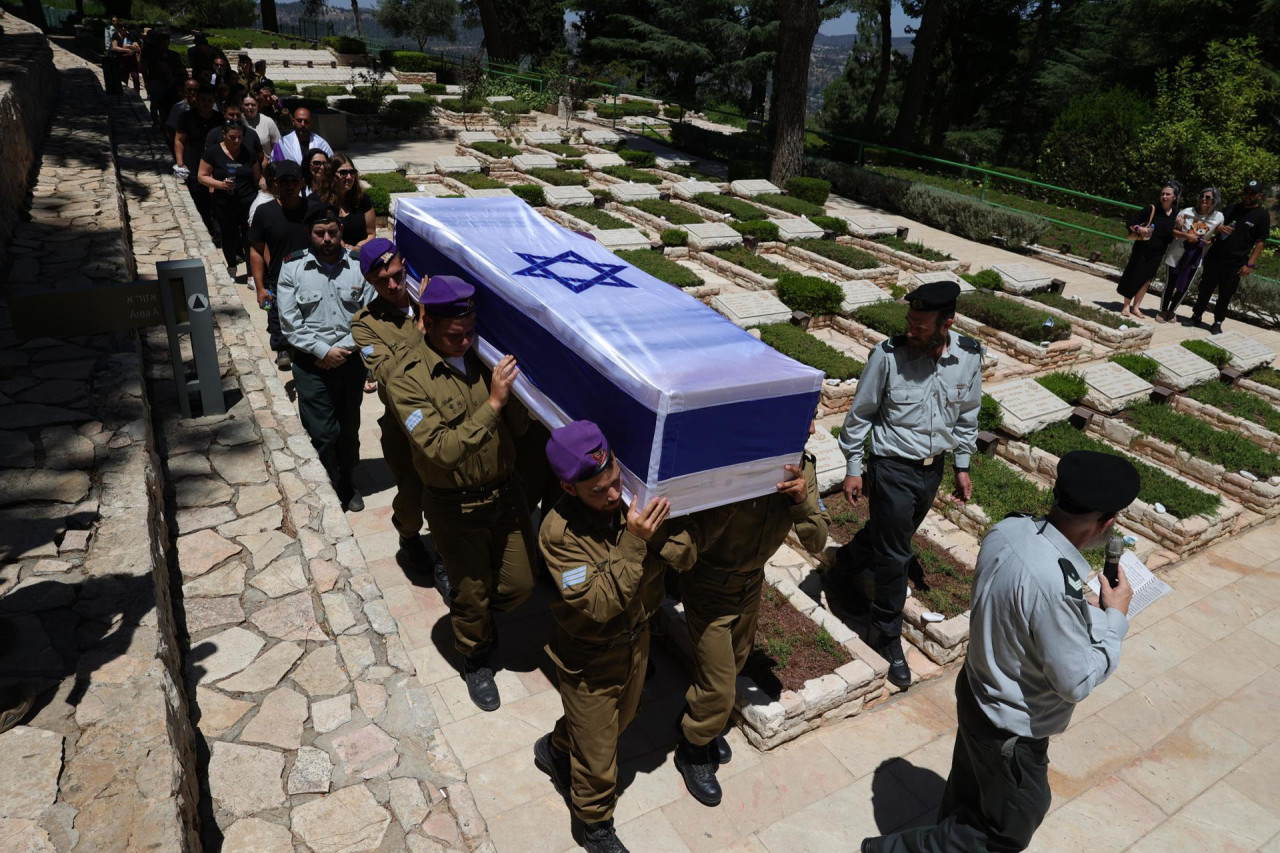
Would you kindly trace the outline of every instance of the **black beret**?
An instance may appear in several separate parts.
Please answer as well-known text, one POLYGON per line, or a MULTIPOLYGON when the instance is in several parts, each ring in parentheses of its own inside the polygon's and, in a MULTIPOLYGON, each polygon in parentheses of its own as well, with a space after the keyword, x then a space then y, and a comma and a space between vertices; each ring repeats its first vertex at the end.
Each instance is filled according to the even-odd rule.
POLYGON ((920 311, 937 311, 954 310, 956 306, 956 301, 960 293, 960 286, 952 281, 928 282, 918 287, 906 296, 907 303, 910 309, 920 311))
POLYGON ((309 230, 315 224, 327 222, 339 222, 341 217, 338 208, 331 204, 318 203, 310 205, 303 218, 303 225, 309 230))
POLYGON ((1138 495, 1141 483, 1139 473, 1133 464, 1120 455, 1095 451, 1075 450, 1063 455, 1059 461, 1054 493, 1060 507, 1068 512, 1079 514, 1094 512, 1112 515, 1128 506, 1138 495))

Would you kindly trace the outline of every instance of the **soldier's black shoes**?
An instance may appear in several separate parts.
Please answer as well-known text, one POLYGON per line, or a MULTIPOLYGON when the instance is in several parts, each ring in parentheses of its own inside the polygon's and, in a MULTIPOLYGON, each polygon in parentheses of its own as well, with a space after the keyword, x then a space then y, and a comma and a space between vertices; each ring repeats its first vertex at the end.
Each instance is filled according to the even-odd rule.
POLYGON ((279 351, 276 355, 276 365, 278 370, 283 371, 291 370, 292 365, 291 354, 287 351, 279 351))
POLYGON ((399 549, 396 556, 400 566, 408 570, 425 573, 431 569, 432 561, 420 536, 415 534, 408 536, 399 536, 399 549))
POLYGON ((498 689, 494 677, 494 673, 487 660, 467 658, 464 663, 464 678, 470 698, 477 707, 484 711, 490 712, 498 709, 501 703, 498 689))
POLYGON ((451 605, 451 583, 447 574, 445 566, 442 560, 437 557, 434 563, 433 572, 433 578, 434 586, 441 596, 447 606, 451 605))
POLYGON ((889 663, 888 678, 889 682, 900 688, 909 687, 912 681, 911 672, 905 658, 900 637, 880 638, 871 646, 877 653, 889 663))
POLYGON ((548 733, 541 737, 534 745, 534 762, 536 767, 548 775, 557 791, 563 796, 568 798, 570 794, 571 772, 569 755, 558 752, 552 745, 552 734, 548 733))
POLYGON ((345 501, 345 511, 350 512, 360 512, 364 510, 365 506, 362 497, 358 491, 352 489, 349 496, 345 501))
POLYGON ((587 823, 574 819, 572 824, 573 838, 590 853, 629 853, 628 849, 617 836, 612 819, 596 823, 587 823))
POLYGON ((730 763, 733 755, 732 750, 726 738, 723 734, 717 736, 709 746, 714 750, 714 754, 719 765, 724 765, 730 763))
POLYGON ((675 765, 680 772, 691 795, 705 806, 716 806, 722 801, 722 790, 716 777, 717 755, 713 743, 697 747, 682 737, 676 748, 674 759, 675 765))

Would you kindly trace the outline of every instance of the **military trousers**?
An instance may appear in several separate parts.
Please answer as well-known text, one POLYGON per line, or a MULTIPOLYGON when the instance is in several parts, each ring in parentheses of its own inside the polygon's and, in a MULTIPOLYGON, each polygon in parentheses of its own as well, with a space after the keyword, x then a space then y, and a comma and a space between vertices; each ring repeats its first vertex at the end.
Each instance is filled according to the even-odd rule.
POLYGON ((1052 800, 1048 780, 1047 738, 1019 737, 994 727, 978 708, 964 669, 956 679, 958 728, 952 763, 936 825, 911 829, 873 840, 868 849, 880 853, 1015 853, 1026 849, 1049 809, 1052 800))
POLYGON ((493 636, 492 613, 512 610, 528 599, 533 587, 532 553, 535 546, 527 508, 519 480, 514 478, 501 487, 477 499, 460 499, 426 490, 424 508, 435 548, 443 561, 451 584, 451 618, 456 650, 465 657, 480 657, 490 652, 493 636))
POLYGON ((902 614, 908 591, 908 568, 913 555, 911 541, 934 501, 943 474, 944 458, 940 456, 928 467, 888 457, 872 457, 865 472, 863 492, 869 503, 869 520, 850 543, 841 549, 840 562, 858 569, 867 568, 874 574, 875 590, 870 609, 871 626, 887 639, 901 636, 902 614))
POLYGON ((625 730, 635 719, 640 706, 649 652, 650 636, 646 619, 631 633, 606 646, 584 644, 559 632, 548 650, 557 668, 559 690, 564 710, 553 730, 552 745, 558 752, 569 754, 571 771, 571 809, 573 816, 586 823, 597 823, 612 818, 617 799, 618 741, 625 730))
POLYGON ((423 525, 423 509, 424 491, 422 481, 414 466, 413 449, 395 414, 388 409, 378 420, 381 433, 380 444, 387 464, 396 481, 396 493, 392 501, 392 524, 402 538, 408 539, 419 535, 423 525))
POLYGON ((701 746, 710 742, 726 728, 733 709, 736 695, 736 680, 752 650, 758 619, 764 574, 763 568, 742 572, 727 572, 698 565, 680 576, 680 588, 693 650, 694 668, 692 683, 686 694, 687 709, 681 723, 683 735, 692 745, 701 746))
POLYGON ((320 368, 314 356, 309 353, 294 349, 292 367, 300 418, 340 499, 344 501, 352 494, 352 472, 359 459, 360 408, 363 397, 363 385, 366 369, 359 359, 350 357, 340 366, 330 369, 320 368))

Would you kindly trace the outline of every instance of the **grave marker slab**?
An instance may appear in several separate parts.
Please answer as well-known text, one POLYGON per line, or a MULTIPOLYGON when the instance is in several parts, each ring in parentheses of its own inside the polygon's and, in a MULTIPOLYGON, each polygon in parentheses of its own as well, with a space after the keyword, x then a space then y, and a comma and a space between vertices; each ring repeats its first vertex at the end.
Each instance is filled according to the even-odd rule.
POLYGON ((358 157, 352 157, 352 162, 358 172, 362 174, 398 172, 400 167, 394 159, 385 157, 358 157))
POLYGON ((760 179, 749 179, 747 180, 739 180, 731 182, 730 187, 732 194, 748 198, 764 194, 777 194, 781 192, 778 187, 766 180, 760 179))
POLYGON ((401 83, 396 86, 398 92, 402 94, 416 94, 423 93, 425 88, 420 84, 411 84, 401 83))
POLYGON ((1152 384, 1116 363, 1105 362, 1086 368, 1081 372, 1088 386, 1088 390, 1082 402, 1099 411, 1110 414, 1120 411, 1129 402, 1149 396, 1153 389, 1152 384))
POLYGON ((599 170, 607 167, 625 165, 625 160, 615 153, 611 152, 603 153, 591 153, 584 155, 583 160, 588 169, 599 170))
POLYGON ((635 201, 646 200, 655 200, 660 198, 659 190, 655 185, 627 183, 618 183, 609 186, 609 193, 613 199, 624 204, 635 201))
POLYGON ((523 134, 523 138, 526 144, 537 146, 544 144, 558 144, 563 141, 563 137, 561 133, 550 131, 528 131, 523 134))
POLYGON ((435 164, 436 171, 441 174, 474 173, 480 172, 481 164, 476 158, 469 156, 444 156, 436 159, 435 164))
POLYGON ((515 102, 515 98, 511 96, 497 95, 499 96, 489 96, 485 98, 486 102, 491 105, 504 106, 515 102))
POLYGON ((543 193, 549 207, 556 208, 578 205, 594 205, 594 196, 586 187, 576 186, 549 186, 543 188, 543 193))
POLYGON ((844 294, 841 309, 841 314, 851 314, 859 308, 882 301, 891 300, 893 296, 879 287, 867 281, 848 281, 839 283, 840 287, 844 294))
POLYGON ((468 145, 477 142, 495 142, 499 141, 495 134, 490 131, 460 131, 457 135, 458 142, 464 145, 468 145))
POLYGON ((694 161, 687 159, 666 157, 660 156, 655 158, 655 164, 659 169, 669 170, 675 167, 686 166, 691 166, 694 161))
POLYGON ((517 171, 528 172, 533 169, 556 169, 556 159, 550 155, 525 153, 512 158, 512 165, 517 171))
POLYGON ((955 273, 951 271, 913 273, 909 281, 909 288, 913 289, 925 284, 942 281, 955 282, 960 288, 961 294, 972 292, 975 288, 968 282, 961 278, 955 273))
POLYGON ((876 212, 865 210, 860 210, 842 216, 849 224, 851 233, 858 236, 869 237, 896 234, 897 230, 897 224, 888 218, 876 212))
POLYGON ((612 145, 617 144, 622 140, 619 135, 612 131, 591 129, 582 131, 582 139, 589 144, 600 146, 612 145))
POLYGON ((463 195, 468 198, 486 198, 515 197, 515 193, 510 188, 493 188, 477 189, 469 188, 464 191, 463 195))
POLYGON ((993 266, 994 270, 1003 277, 1005 289, 1016 294, 1026 294, 1049 289, 1052 281, 1052 275, 1039 267, 1025 263, 1006 263, 993 266))
POLYGON ((755 325, 790 321, 792 311, 771 292, 761 291, 715 295, 711 301, 711 306, 736 325, 743 328, 755 325))
POLYGON ((676 183, 672 185, 672 194, 683 200, 692 200, 695 195, 702 193, 720 194, 720 188, 718 184, 702 181, 693 180, 676 183))
POLYGON ((815 457, 816 476, 819 492, 825 495, 841 488, 846 470, 846 460, 836 439, 824 429, 820 429, 806 442, 806 450, 815 457))
POLYGON ((1277 353, 1271 348, 1255 339, 1236 331, 1230 331, 1206 339, 1212 344, 1225 350, 1232 356, 1230 366, 1245 371, 1269 365, 1275 360, 1277 353))
POLYGON ((592 235, 599 244, 610 250, 646 249, 651 247, 651 241, 636 229, 592 229, 592 235))
POLYGON ((697 223, 681 226, 689 235, 689 247, 699 251, 736 246, 742 244, 743 240, 742 235, 727 224, 722 222, 697 223))
POLYGON ((1217 378, 1220 372, 1212 363, 1196 355, 1177 343, 1147 350, 1146 355, 1157 361, 1160 367, 1157 377, 1161 383, 1177 390, 1185 390, 1191 387, 1217 378))
POLYGON ((1000 403, 1003 415, 1003 428, 1014 435, 1023 436, 1049 425, 1069 418, 1074 407, 1052 393, 1032 379, 1021 379, 988 389, 988 393, 1000 403))
POLYGON ((806 218, 796 217, 797 218, 773 219, 767 220, 778 226, 780 240, 787 241, 805 239, 820 239, 823 235, 823 229, 806 218))

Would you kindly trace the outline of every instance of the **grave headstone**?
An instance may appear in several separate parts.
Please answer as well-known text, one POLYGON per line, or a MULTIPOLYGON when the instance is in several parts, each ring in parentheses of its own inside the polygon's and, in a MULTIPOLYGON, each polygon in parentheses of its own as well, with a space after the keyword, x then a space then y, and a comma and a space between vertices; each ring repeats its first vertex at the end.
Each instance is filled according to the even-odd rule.
POLYGON ((824 495, 835 491, 841 487, 846 471, 846 460, 836 439, 826 429, 818 429, 807 441, 805 450, 815 456, 815 469, 819 492, 824 495))
POLYGON ((685 200, 692 200, 694 196, 703 193, 720 194, 720 188, 718 184, 702 181, 692 180, 672 184, 672 194, 678 198, 685 200))
POLYGON ((1231 355, 1230 366, 1246 371, 1269 365, 1275 360, 1277 353, 1269 347, 1255 339, 1236 331, 1230 331, 1208 338, 1208 342, 1223 349, 1231 355))
POLYGON ((1161 383, 1177 390, 1185 390, 1191 387, 1217 378, 1219 371, 1212 363, 1200 357, 1178 344, 1172 344, 1147 350, 1146 354, 1157 362, 1160 368, 1157 378, 1161 383))
POLYGON ((464 145, 468 145, 477 142, 495 142, 499 141, 496 135, 490 131, 460 131, 457 135, 458 142, 464 145))
POLYGON ((579 205, 594 205, 594 196, 586 187, 576 186, 549 186, 543 188, 543 193, 549 207, 557 208, 579 205))
POLYGON ((747 198, 765 194, 780 194, 780 189, 767 180, 759 179, 746 179, 731 182, 730 187, 732 194, 747 198))
POLYGON ((1109 414, 1117 412, 1130 402, 1149 396, 1153 389, 1152 384, 1116 363, 1105 362, 1083 369, 1081 373, 1087 384, 1088 390, 1082 402, 1099 411, 1109 414))
POLYGON ((563 137, 560 133, 551 131, 528 131, 523 134, 523 138, 526 144, 537 146, 544 144, 558 144, 563 141, 563 137))
POLYGON ((679 226, 689 234, 688 244, 690 248, 700 251, 736 246, 742 244, 743 240, 742 235, 727 224, 722 222, 707 222, 679 226))
POLYGON ((988 393, 1000 403, 1003 417, 1003 428, 1016 436, 1023 436, 1049 425, 1069 418, 1075 407, 1052 393, 1032 379, 1023 379, 1010 382, 988 389, 988 393))
POLYGON ((523 153, 512 158, 512 165, 517 171, 528 172, 533 169, 556 169, 556 159, 550 155, 540 154, 523 153))
POLYGON ((626 229, 593 229, 591 233, 598 243, 608 249, 614 250, 646 249, 651 247, 651 241, 638 230, 630 228, 626 229))
POLYGON ((914 289, 925 284, 942 281, 954 282, 959 286, 961 295, 971 292, 975 289, 970 283, 961 278, 954 272, 945 270, 932 272, 914 273, 909 280, 909 288, 914 289))
POLYGON ((504 107, 507 105, 515 103, 515 98, 511 96, 498 95, 496 96, 489 96, 485 98, 486 102, 491 105, 504 107))
POLYGON ((424 88, 421 84, 405 83, 399 83, 396 87, 398 92, 402 94, 419 94, 424 92, 424 88))
POLYGON ((487 198, 516 197, 516 195, 510 188, 493 188, 477 189, 469 188, 464 191, 463 195, 468 198, 487 198))
POLYGON ((655 164, 659 169, 669 170, 676 167, 684 167, 691 166, 694 161, 686 159, 658 156, 655 160, 655 164))
POLYGON ((435 164, 436 171, 441 174, 474 173, 480 172, 481 164, 476 158, 469 156, 444 156, 436 159, 435 164))
POLYGON ((1015 294, 1026 294, 1049 289, 1052 282, 1052 275, 1040 267, 1026 263, 1016 262, 999 264, 992 267, 1004 279, 1004 289, 1015 294))
POLYGON ((712 297, 711 306, 736 325, 743 328, 755 325, 789 321, 793 312, 770 291, 752 291, 732 294, 723 294, 712 297))
POLYGON ((609 193, 614 200, 624 204, 635 201, 648 200, 655 200, 660 198, 660 194, 655 184, 617 183, 609 186, 609 193))
POLYGON ((840 287, 844 294, 841 306, 841 314, 851 314, 859 308, 882 301, 892 300, 892 295, 868 281, 848 281, 839 283, 840 287))
POLYGON ((618 144, 621 140, 618 134, 610 130, 596 129, 591 129, 582 131, 582 139, 589 144, 600 146, 613 145, 618 144))
POLYGON ((607 167, 625 165, 625 160, 618 155, 612 152, 606 152, 604 153, 591 153, 584 155, 583 160, 588 169, 599 170, 607 167))
POLYGON ((362 157, 358 156, 352 158, 353 164, 358 172, 363 175, 378 173, 387 173, 399 171, 400 167, 394 159, 385 157, 362 157))
POLYGON ((823 229, 806 218, 800 217, 768 220, 778 226, 780 240, 787 241, 805 239, 817 239, 823 236, 823 229))
POLYGON ((842 216, 849 224, 849 231, 856 236, 869 237, 897 234, 897 224, 892 220, 878 213, 867 210, 859 210, 842 216))

